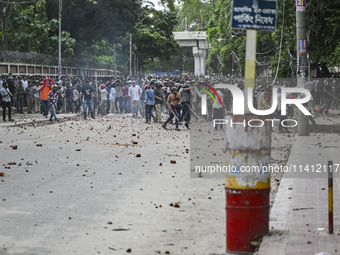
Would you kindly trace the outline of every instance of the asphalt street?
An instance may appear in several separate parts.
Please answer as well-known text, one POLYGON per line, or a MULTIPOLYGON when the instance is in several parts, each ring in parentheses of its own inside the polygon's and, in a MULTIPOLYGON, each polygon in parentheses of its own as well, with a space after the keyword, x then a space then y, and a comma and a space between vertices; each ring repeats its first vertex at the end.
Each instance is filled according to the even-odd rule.
POLYGON ((145 124, 143 119, 133 119, 127 116, 109 116, 103 119, 89 120, 74 120, 48 125, 0 127, 0 156, 1 170, 4 174, 0 179, 1 190, 0 197, 0 225, 1 255, 36 254, 225 254, 225 209, 224 179, 190 178, 189 147, 189 131, 185 130, 178 132, 174 130, 163 130, 159 124, 145 124))

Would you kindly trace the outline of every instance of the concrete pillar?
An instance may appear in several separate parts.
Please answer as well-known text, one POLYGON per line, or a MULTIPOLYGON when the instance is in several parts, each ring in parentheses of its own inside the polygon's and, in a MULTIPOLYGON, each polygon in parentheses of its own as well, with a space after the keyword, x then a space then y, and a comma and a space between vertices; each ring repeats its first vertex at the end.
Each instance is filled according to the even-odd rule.
POLYGON ((194 70, 195 75, 200 75, 201 73, 201 67, 200 56, 199 52, 198 47, 193 47, 194 64, 194 66, 195 72, 194 70))
POLYGON ((199 50, 200 62, 200 73, 201 75, 205 75, 206 71, 205 65, 206 57, 206 50, 199 50))

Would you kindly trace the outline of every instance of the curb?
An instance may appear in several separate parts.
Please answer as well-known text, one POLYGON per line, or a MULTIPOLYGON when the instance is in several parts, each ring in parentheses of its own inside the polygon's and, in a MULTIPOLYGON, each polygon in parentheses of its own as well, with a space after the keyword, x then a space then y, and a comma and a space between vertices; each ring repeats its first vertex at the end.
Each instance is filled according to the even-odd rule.
MULTIPOLYGON (((26 122, 14 122, 14 124, 4 125, 0 124, 0 127, 20 127, 29 126, 33 126, 37 124, 45 124, 43 123, 50 124, 49 119, 47 118, 43 120, 29 120, 26 122)), ((79 120, 81 117, 81 115, 78 115, 74 116, 67 117, 69 116, 67 116, 59 118, 59 122, 57 123, 67 122, 65 121, 79 120)), ((54 123, 56 122, 52 123, 51 124, 56 124, 54 123)))

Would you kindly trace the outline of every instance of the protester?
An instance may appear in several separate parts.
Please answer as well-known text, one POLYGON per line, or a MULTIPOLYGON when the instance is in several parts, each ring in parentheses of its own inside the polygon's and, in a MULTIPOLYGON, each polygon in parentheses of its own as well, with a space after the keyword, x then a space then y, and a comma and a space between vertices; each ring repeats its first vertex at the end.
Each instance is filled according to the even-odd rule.
POLYGON ((154 92, 150 86, 151 85, 147 85, 145 88, 145 98, 146 112, 145 117, 146 115, 146 123, 150 123, 151 121, 151 113, 153 108, 155 104, 154 92))
POLYGON ((129 87, 128 94, 131 99, 131 106, 132 116, 134 117, 138 117, 138 112, 139 110, 141 114, 144 118, 144 115, 142 111, 142 107, 141 104, 140 99, 142 92, 142 91, 139 85, 136 85, 135 81, 132 81, 132 85, 129 87), (137 110, 136 108, 137 105, 137 110))
POLYGON ((115 81, 116 98, 115 103, 116 113, 122 113, 123 111, 123 94, 121 85, 121 81, 119 79, 115 81))
POLYGON ((155 90, 154 88, 155 106, 155 122, 157 123, 161 123, 161 106, 164 100, 163 99, 163 94, 161 89, 163 85, 161 81, 156 81, 155 86, 156 84, 155 90))
MULTIPOLYGON (((216 119, 224 119, 224 115, 223 106, 220 101, 216 94, 215 96, 215 101, 213 105, 213 118, 216 119)), ((223 104, 224 98, 224 96, 221 90, 220 89, 216 89, 218 90, 216 91, 220 98, 223 104)), ((221 124, 217 124, 214 129, 216 130, 220 129, 221 130, 223 129, 223 125, 221 124)))
POLYGON ((9 89, 8 83, 6 82, 4 82, 3 85, 3 87, 0 92, 2 100, 3 116, 3 121, 6 121, 6 109, 8 109, 8 121, 13 121, 13 119, 11 117, 11 99, 13 96, 9 89))
POLYGON ((62 89, 58 91, 58 88, 55 84, 52 89, 53 90, 49 92, 48 96, 49 102, 50 100, 51 114, 49 120, 51 124, 53 121, 53 117, 54 117, 56 121, 60 121, 57 118, 56 113, 56 109, 59 95, 64 91, 62 89))
POLYGON ((181 100, 182 114, 180 120, 184 120, 185 121, 185 125, 189 130, 190 112, 190 86, 188 83, 184 83, 186 84, 182 85, 180 91, 179 91, 181 95, 181 100))
POLYGON ((129 88, 128 84, 125 84, 123 88, 122 87, 123 97, 123 105, 124 113, 130 113, 131 111, 131 97, 129 95, 129 88))
MULTIPOLYGON (((4 78, 0 73, 0 90, 3 88, 4 78)), ((0 106, 2 106, 2 98, 0 95, 0 106)))
POLYGON ((257 105, 257 109, 260 110, 266 110, 270 109, 271 97, 271 90, 268 86, 263 93, 261 93, 258 99, 257 105))
POLYGON ((11 105, 12 107, 14 103, 15 87, 14 77, 12 76, 12 72, 11 74, 10 72, 7 80, 8 87, 11 94, 11 105))
POLYGON ((106 107, 106 114, 110 113, 110 99, 111 85, 112 84, 108 83, 106 85, 107 96, 106 107))
POLYGON ((48 95, 51 89, 47 84, 42 82, 43 83, 40 87, 38 91, 39 93, 40 91, 41 104, 43 116, 46 118, 48 117, 49 105, 48 95))
POLYGON ((81 95, 83 99, 83 109, 84 119, 87 119, 87 112, 89 109, 92 118, 95 119, 94 114, 93 107, 92 103, 94 102, 92 100, 94 95, 94 91, 95 91, 88 81, 86 81, 85 84, 82 89, 81 95))
POLYGON ((35 81, 33 87, 33 93, 34 91, 33 98, 33 108, 34 113, 40 113, 41 104, 40 97, 39 86, 38 88, 39 81, 35 81))
POLYGON ((323 99, 325 104, 324 106, 320 108, 318 112, 321 114, 323 114, 324 109, 325 110, 325 114, 328 114, 330 108, 333 100, 332 89, 333 91, 332 85, 326 82, 326 84, 324 88, 323 99))
POLYGON ((115 113, 115 104, 116 94, 116 90, 114 84, 112 84, 112 87, 111 87, 109 99, 110 103, 109 106, 110 104, 110 111, 108 112, 115 113))
POLYGON ((73 88, 72 88, 70 83, 67 82, 66 85, 65 93, 66 109, 66 113, 70 113, 71 111, 73 114, 74 109, 73 111, 73 105, 74 101, 73 99, 74 95, 73 92, 73 88))
POLYGON ((29 80, 28 85, 25 90, 26 100, 27 106, 27 110, 28 114, 32 114, 33 113, 34 99, 34 87, 31 81, 30 82, 29 80))
POLYGON ((18 103, 16 103, 18 114, 23 114, 24 98, 25 90, 23 86, 22 81, 20 80, 16 89, 15 95, 16 101, 18 103))
POLYGON ((106 109, 107 99, 107 95, 109 95, 109 94, 106 89, 106 85, 104 84, 103 83, 100 87, 100 91, 101 99, 99 106, 99 113, 102 115, 106 115, 106 109))
POLYGON ((77 89, 77 87, 76 85, 73 89, 73 95, 74 111, 75 113, 79 113, 80 111, 80 94, 77 89))
POLYGON ((181 99, 181 96, 179 92, 178 94, 178 89, 175 87, 174 86, 171 90, 172 93, 169 96, 167 100, 167 105, 169 109, 170 116, 169 117, 162 125, 163 128, 166 129, 166 125, 175 117, 176 119, 175 121, 176 129, 174 130, 179 131, 178 125, 179 123, 179 107, 181 99))

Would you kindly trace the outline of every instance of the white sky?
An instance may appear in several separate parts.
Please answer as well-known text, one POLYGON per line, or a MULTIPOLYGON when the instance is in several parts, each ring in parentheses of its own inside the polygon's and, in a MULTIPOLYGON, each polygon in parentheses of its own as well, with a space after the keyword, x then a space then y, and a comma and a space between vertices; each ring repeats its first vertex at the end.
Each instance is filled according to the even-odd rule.
POLYGON ((158 3, 161 1, 157 0, 147 0, 149 1, 144 1, 144 3, 147 2, 151 2, 155 5, 155 9, 158 10, 162 10, 165 8, 160 4, 158 3))

